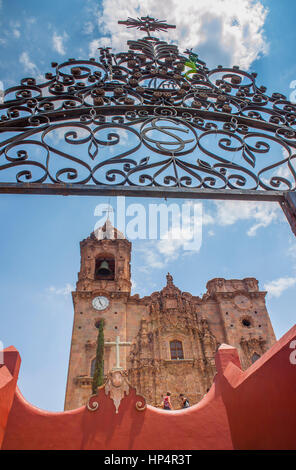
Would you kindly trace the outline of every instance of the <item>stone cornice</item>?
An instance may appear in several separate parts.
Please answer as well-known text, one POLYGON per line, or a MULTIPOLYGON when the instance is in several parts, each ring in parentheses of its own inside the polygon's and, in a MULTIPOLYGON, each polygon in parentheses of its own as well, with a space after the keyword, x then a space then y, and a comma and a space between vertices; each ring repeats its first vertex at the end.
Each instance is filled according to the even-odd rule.
POLYGON ((213 292, 211 293, 209 298, 211 298, 218 301, 221 299, 232 299, 236 296, 239 295, 243 295, 250 298, 254 298, 265 297, 267 293, 267 291, 255 291, 251 292, 246 290, 236 290, 238 291, 224 292, 213 292))
POLYGON ((89 387, 91 386, 93 381, 93 377, 87 376, 78 376, 74 378, 74 383, 79 386, 82 387, 89 387))
POLYGON ((115 292, 109 292, 108 290, 98 289, 93 289, 95 290, 87 291, 81 290, 77 290, 71 293, 74 301, 77 297, 91 299, 95 296, 99 295, 103 295, 111 299, 124 299, 126 303, 129 300, 130 296, 128 292, 121 292, 123 291, 115 292))

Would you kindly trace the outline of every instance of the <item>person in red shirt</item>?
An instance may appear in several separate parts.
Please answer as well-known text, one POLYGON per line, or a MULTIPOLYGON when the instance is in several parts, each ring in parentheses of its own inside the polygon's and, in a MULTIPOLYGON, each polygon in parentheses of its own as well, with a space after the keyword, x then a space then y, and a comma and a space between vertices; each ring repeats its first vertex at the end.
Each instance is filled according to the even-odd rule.
POLYGON ((171 393, 169 392, 168 391, 166 395, 164 395, 164 398, 162 403, 163 409, 167 410, 171 410, 173 409, 172 406, 170 399, 171 393))

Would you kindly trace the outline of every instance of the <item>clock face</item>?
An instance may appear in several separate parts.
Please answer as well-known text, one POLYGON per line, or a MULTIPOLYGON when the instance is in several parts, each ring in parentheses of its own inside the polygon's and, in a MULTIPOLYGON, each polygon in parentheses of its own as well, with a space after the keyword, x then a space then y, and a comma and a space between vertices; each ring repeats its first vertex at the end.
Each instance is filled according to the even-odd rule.
POLYGON ((234 299, 235 304, 241 309, 247 309, 251 307, 251 302, 249 298, 243 295, 237 295, 234 299))
POLYGON ((109 300, 106 297, 102 296, 96 296, 92 301, 93 308, 97 310, 103 310, 107 308, 109 304, 109 300))

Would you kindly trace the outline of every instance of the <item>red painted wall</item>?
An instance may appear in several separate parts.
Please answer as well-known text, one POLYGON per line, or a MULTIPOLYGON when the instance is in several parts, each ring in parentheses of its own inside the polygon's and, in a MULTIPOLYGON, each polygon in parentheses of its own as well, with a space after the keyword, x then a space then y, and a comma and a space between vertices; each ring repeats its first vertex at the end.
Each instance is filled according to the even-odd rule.
MULTIPOLYGON (((296 449, 295 427, 296 419, 296 364, 291 363, 291 344, 296 338, 296 325, 263 356, 245 372, 241 371, 237 350, 226 345, 221 346, 216 355, 217 373, 214 384, 205 398, 198 404, 186 410, 176 411, 165 411, 148 406, 145 411, 137 411, 135 405, 138 400, 133 389, 122 401, 117 415, 112 400, 101 391, 98 398, 99 410, 92 412, 83 407, 72 411, 57 413, 43 411, 29 404, 17 389, 9 416, 2 448, 7 449, 150 449, 170 449, 174 450, 209 449, 296 449)), ((8 398, 4 409, 4 419, 9 408, 8 398)))
POLYGON ((8 418, 13 401, 15 393, 16 386, 20 364, 20 358, 19 354, 15 348, 11 347, 4 350, 3 353, 4 364, 0 366, 0 448, 1 448, 5 433, 8 418))
POLYGON ((34 408, 24 400, 19 391, 17 392, 11 413, 4 442, 2 449, 156 449, 232 449, 232 445, 227 418, 224 405, 214 385, 207 397, 198 405, 183 411, 165 411, 150 407, 141 412, 136 410, 135 406, 137 399, 133 389, 121 403, 117 415, 113 402, 104 392, 100 392, 99 399, 99 410, 92 412, 85 408, 59 413, 51 413, 34 408))
POLYGON ((285 335, 268 351, 249 368, 243 373, 234 363, 229 362, 220 381, 223 400, 227 411, 233 441, 235 449, 274 449, 279 450, 296 449, 296 364, 291 363, 296 350, 296 325, 285 335))

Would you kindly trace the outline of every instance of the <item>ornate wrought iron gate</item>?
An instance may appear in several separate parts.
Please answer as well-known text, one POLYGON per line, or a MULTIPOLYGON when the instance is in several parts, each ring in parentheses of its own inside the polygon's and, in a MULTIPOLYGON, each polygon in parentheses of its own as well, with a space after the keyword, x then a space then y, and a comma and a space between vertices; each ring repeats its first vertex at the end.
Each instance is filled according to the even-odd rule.
POLYGON ((4 103, 0 104, 0 193, 46 194, 111 195, 278 201, 286 214, 293 230, 296 235, 295 163, 296 133, 296 106, 279 93, 267 94, 265 87, 256 85, 256 74, 243 71, 238 67, 209 69, 191 49, 180 54, 177 47, 151 36, 151 32, 164 30, 175 27, 148 17, 119 22, 146 32, 145 38, 128 42, 128 51, 115 54, 108 48, 100 48, 99 59, 80 60, 70 59, 62 64, 52 63, 52 72, 45 74, 45 81, 37 84, 35 78, 24 78, 19 85, 6 90, 4 103))

